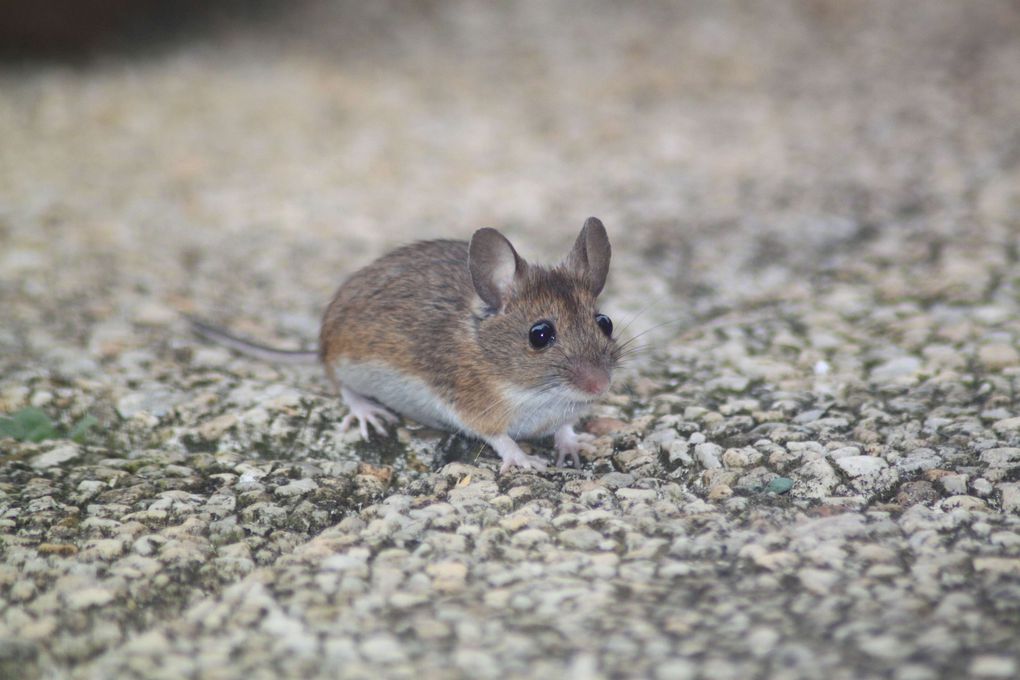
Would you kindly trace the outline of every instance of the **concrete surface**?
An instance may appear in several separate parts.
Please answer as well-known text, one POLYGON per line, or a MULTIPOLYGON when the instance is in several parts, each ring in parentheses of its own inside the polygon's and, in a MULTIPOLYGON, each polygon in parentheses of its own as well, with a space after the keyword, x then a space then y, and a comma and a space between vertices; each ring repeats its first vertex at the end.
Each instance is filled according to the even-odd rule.
POLYGON ((584 3, 302 3, 249 20, 227 16, 192 37, 106 53, 84 64, 5 64, 0 75, 0 413, 38 406, 65 431, 87 412, 100 421, 83 442, 0 440, 0 678, 460 677, 469 678, 1008 678, 1020 675, 1020 250, 1020 7, 1014 2, 800 2, 584 3), (204 344, 190 335, 179 314, 188 311, 284 346, 311 346, 323 306, 344 275, 401 242, 424 237, 466 237, 479 226, 498 226, 532 259, 556 260, 591 213, 605 220, 615 249, 605 310, 646 348, 630 361, 585 427, 600 437, 582 469, 502 475, 490 450, 406 423, 388 439, 360 445, 334 430, 343 412, 316 369, 273 367, 204 344))

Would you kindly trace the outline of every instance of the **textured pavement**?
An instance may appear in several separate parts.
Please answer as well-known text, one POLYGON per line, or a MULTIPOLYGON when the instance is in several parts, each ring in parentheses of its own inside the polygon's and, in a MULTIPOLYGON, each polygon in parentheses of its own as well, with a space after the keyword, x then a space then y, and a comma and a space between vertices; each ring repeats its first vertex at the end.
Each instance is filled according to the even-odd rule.
POLYGON ((63 435, 88 413, 98 421, 81 441, 0 439, 0 678, 462 677, 467 678, 1011 678, 1020 675, 1020 10, 1016 2, 802 2, 585 3, 306 3, 251 19, 218 15, 194 35, 108 52, 87 63, 2 64, 0 72, 0 414, 40 408, 63 435), (191 313, 285 347, 311 347, 323 306, 343 276, 400 243, 427 237, 467 238, 480 225, 503 229, 525 258, 552 262, 564 254, 588 214, 603 218, 615 249, 604 309, 643 348, 619 371, 612 392, 583 425, 599 439, 580 469, 498 475, 498 458, 480 445, 404 422, 390 437, 363 444, 335 430, 343 411, 316 368, 279 367, 244 358, 194 339, 180 314, 191 313))

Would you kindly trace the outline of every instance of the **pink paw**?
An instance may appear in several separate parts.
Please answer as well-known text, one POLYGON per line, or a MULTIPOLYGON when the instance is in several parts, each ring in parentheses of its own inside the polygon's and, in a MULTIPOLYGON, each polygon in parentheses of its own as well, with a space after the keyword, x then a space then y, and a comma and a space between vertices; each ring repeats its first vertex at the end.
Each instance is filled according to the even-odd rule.
POLYGON ((581 465, 579 453, 593 453, 597 450, 594 444, 595 438, 592 434, 575 432, 572 425, 564 425, 554 434, 554 441, 557 454, 556 467, 563 467, 565 459, 568 455, 572 458, 574 468, 579 470, 581 465))
POLYGON ((547 469, 547 463, 540 457, 527 454, 508 435, 501 435, 487 440, 503 461, 500 470, 501 474, 507 472, 510 468, 515 466, 525 469, 535 469, 541 471, 547 469))
POLYGON ((341 421, 339 425, 340 432, 347 432, 356 420, 358 424, 358 429, 363 440, 367 441, 370 436, 368 427, 369 423, 379 434, 384 436, 388 434, 385 423, 397 422, 397 418, 391 411, 371 400, 345 388, 341 388, 341 397, 350 411, 341 421))

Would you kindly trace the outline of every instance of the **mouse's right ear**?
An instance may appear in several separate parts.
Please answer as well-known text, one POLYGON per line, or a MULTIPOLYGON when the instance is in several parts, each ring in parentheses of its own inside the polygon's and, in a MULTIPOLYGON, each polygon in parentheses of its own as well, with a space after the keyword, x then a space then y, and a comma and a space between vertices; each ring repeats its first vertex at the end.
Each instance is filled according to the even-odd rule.
POLYGON ((490 228, 482 228, 475 232, 470 242, 468 263, 474 289, 482 300, 492 309, 501 310, 509 298, 514 281, 524 271, 526 264, 506 238, 497 230, 490 228))
POLYGON ((598 296, 603 288, 607 277, 611 255, 611 248, 605 228, 601 221, 594 217, 589 217, 584 224, 572 250, 566 259, 565 263, 567 267, 583 275, 586 281, 587 286, 594 296, 598 296))

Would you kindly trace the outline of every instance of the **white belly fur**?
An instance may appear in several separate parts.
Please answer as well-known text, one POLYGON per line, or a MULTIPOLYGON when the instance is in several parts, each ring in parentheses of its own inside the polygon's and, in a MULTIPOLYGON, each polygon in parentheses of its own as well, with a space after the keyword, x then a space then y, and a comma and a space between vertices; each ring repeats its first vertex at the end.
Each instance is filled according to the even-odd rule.
MULTIPOLYGON (((439 397, 424 381, 397 371, 379 362, 353 362, 342 360, 335 365, 338 378, 344 386, 424 425, 444 430, 457 431, 474 436, 480 436, 463 423, 449 403, 439 397)), ((572 424, 587 410, 589 403, 572 400, 569 391, 553 390, 539 393, 518 388, 508 388, 505 393, 507 399, 516 409, 507 433, 512 438, 538 438, 551 435, 564 424, 572 424)))
POLYGON ((424 425, 446 430, 470 432, 463 424, 448 403, 443 400, 423 381, 395 370, 383 364, 374 362, 351 362, 343 360, 336 363, 336 373, 341 383, 348 388, 364 396, 372 398, 387 407, 424 425))

